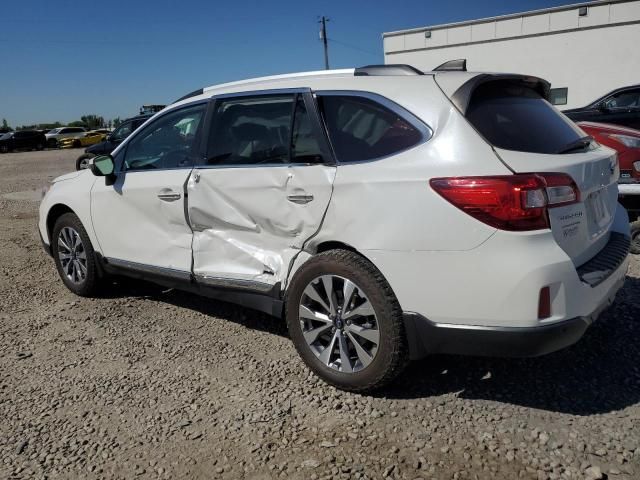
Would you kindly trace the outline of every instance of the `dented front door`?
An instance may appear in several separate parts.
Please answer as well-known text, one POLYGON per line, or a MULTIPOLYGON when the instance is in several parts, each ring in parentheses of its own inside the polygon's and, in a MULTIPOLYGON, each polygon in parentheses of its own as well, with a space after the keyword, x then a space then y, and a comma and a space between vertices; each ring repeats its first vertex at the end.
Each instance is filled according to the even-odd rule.
POLYGON ((284 280, 291 262, 307 240, 317 231, 321 224, 330 199, 336 166, 315 165, 235 168, 197 169, 193 171, 188 183, 188 209, 190 222, 194 232, 193 241, 193 273, 201 280, 213 281, 229 279, 263 283, 271 285, 284 280))
POLYGON ((285 280, 292 261, 306 243, 319 229, 330 201, 336 169, 320 125, 319 116, 309 89, 227 95, 213 100, 209 112, 206 155, 191 173, 187 186, 188 217, 193 233, 193 271, 198 281, 211 285, 230 286, 267 289, 285 280))

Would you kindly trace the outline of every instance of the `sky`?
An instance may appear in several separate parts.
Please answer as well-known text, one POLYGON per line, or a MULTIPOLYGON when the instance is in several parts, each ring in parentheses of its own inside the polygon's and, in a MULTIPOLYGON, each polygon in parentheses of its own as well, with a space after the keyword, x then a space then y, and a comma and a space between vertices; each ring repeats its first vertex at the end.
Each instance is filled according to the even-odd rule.
POLYGON ((328 16, 329 59, 331 68, 344 68, 384 62, 381 33, 390 31, 519 12, 577 2, 556 0, 467 0, 364 0, 284 1, 144 0, 85 2, 65 0, 4 1, 0 12, 0 119, 6 118, 10 126, 59 121, 70 122, 85 114, 94 114, 109 118, 134 116, 142 104, 166 104, 200 87, 252 77, 324 68, 322 44, 319 38, 318 17, 328 16))

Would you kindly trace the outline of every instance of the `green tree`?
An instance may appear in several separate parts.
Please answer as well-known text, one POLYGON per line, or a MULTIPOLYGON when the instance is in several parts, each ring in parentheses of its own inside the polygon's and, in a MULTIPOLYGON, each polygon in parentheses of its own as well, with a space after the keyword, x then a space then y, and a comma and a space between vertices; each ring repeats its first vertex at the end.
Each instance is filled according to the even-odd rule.
POLYGON ((121 121, 120 117, 116 117, 112 120, 112 124, 113 128, 116 128, 121 124, 122 120, 121 121))
POLYGON ((103 117, 91 114, 92 115, 82 115, 81 120, 88 128, 93 129, 100 128, 104 126, 105 122, 103 117))
POLYGON ((85 127, 85 129, 88 125, 83 121, 75 121, 68 123, 67 127, 68 126, 73 127, 85 127))
POLYGON ((8 124, 7 120, 4 117, 2 120, 2 130, 5 131, 11 131, 13 130, 8 124))

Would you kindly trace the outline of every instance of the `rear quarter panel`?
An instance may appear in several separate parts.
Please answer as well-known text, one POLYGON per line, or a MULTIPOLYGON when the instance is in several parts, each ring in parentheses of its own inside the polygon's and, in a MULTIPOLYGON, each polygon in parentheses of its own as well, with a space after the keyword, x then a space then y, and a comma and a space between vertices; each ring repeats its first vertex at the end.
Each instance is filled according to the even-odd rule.
POLYGON ((421 118, 433 131, 433 137, 426 142, 401 153, 382 159, 338 166, 332 199, 320 232, 310 243, 311 248, 327 241, 340 241, 360 250, 416 251, 469 250, 483 244, 496 230, 465 214, 445 200, 430 187, 429 180, 435 177, 471 175, 502 175, 511 173, 499 160, 489 145, 479 136, 446 98, 431 79, 418 85, 407 83, 401 93, 381 90, 374 91, 389 98, 421 118))

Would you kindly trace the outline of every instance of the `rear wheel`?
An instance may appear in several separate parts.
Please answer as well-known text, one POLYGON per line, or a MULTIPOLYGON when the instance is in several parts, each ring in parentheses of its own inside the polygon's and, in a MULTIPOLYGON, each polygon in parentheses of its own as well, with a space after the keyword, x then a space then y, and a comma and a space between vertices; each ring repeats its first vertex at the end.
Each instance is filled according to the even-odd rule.
POLYGON ((342 250, 332 250, 318 255, 304 264, 293 277, 286 301, 286 320, 293 343, 307 366, 325 381, 341 389, 361 392, 375 390, 389 383, 403 370, 408 358, 408 352, 401 309, 390 287, 379 271, 368 261, 356 253, 342 250))
POLYGON ((44 145, 42 143, 38 142, 36 145, 36 150, 40 151, 44 149, 44 145))
POLYGON ((89 168, 89 161, 95 156, 92 154, 86 153, 82 155, 76 160, 76 170, 80 170, 89 168))
POLYGON ((47 147, 50 148, 57 148, 58 144, 57 140, 55 138, 51 138, 47 140, 47 147))
POLYGON ((0 145, 0 153, 8 153, 9 151, 9 147, 6 145, 0 145))
POLYGON ((90 296, 96 293, 98 287, 99 273, 94 250, 87 234, 79 218, 74 213, 66 213, 58 218, 54 226, 51 238, 51 245, 55 263, 59 274, 65 286, 74 293, 81 296, 90 296))
POLYGON ((630 225, 631 229, 631 243, 630 252, 634 254, 640 254, 640 219, 635 221, 630 225))

